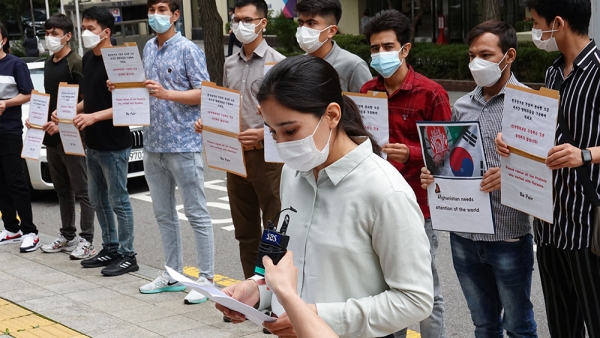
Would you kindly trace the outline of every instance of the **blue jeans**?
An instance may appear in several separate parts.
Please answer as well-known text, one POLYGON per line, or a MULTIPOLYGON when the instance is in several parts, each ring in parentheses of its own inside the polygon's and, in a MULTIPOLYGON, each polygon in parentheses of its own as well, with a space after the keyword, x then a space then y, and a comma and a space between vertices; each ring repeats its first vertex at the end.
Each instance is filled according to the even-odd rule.
POLYGON ((534 262, 532 236, 526 235, 513 242, 501 241, 493 242, 473 241, 451 233, 450 238, 454 268, 457 274, 462 290, 467 302, 475 328, 475 337, 480 338, 488 337, 503 338, 503 330, 507 331, 508 337, 537 337, 533 308, 530 298, 533 266, 534 262), (502 309, 505 313, 502 318, 502 309))
POLYGON ((131 148, 118 151, 99 151, 87 148, 86 157, 88 172, 88 194, 97 216, 102 231, 103 249, 112 252, 116 252, 122 255, 130 256, 136 254, 133 247, 134 233, 134 222, 133 213, 127 189, 127 183, 128 161, 131 148), (115 223, 115 213, 117 217, 118 229, 115 223))
POLYGON ((195 239, 198 258, 198 266, 201 276, 212 280, 214 275, 214 239, 212 223, 207 208, 206 198, 204 190, 203 162, 201 153, 157 153, 144 151, 144 166, 146 179, 148 183, 153 203, 153 208, 160 232, 167 266, 181 273, 183 269, 183 246, 179 219, 176 207, 175 188, 178 187, 181 195, 186 216, 193 230, 195 239))

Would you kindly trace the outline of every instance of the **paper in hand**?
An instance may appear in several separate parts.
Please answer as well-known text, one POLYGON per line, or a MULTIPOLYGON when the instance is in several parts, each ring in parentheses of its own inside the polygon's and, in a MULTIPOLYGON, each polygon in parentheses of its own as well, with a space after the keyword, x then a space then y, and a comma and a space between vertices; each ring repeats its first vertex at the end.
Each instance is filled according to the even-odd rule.
POLYGON ((170 268, 165 266, 167 272, 172 278, 186 286, 195 290, 208 298, 212 301, 228 308, 234 311, 244 314, 246 318, 261 326, 263 322, 272 322, 276 320, 276 318, 270 317, 250 306, 242 303, 227 295, 213 286, 209 285, 201 285, 193 281, 181 274, 170 268))

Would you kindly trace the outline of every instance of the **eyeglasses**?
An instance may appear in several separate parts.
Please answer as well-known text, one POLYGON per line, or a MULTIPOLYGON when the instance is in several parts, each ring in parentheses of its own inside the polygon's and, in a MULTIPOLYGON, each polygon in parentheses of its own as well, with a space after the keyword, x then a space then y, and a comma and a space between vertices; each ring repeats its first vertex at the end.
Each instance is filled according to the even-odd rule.
POLYGON ((257 20, 261 20, 265 18, 251 18, 249 17, 241 19, 237 18, 234 17, 232 20, 232 24, 238 24, 241 22, 244 26, 248 27, 253 24, 254 21, 257 20))

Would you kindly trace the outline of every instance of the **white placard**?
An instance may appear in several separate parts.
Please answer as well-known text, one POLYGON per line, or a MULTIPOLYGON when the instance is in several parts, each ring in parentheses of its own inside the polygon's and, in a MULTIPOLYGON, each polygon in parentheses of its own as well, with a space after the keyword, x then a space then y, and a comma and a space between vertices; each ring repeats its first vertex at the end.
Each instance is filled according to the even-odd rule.
POLYGON ((558 92, 543 88, 539 91, 535 91, 527 88, 511 85, 507 85, 505 92, 504 107, 502 123, 502 137, 504 142, 511 147, 519 149, 541 158, 546 158, 549 151, 555 144, 555 134, 557 122, 559 102, 558 92))
POLYGON ((83 156, 85 156, 85 152, 83 146, 83 144, 79 130, 71 123, 59 123, 58 125, 61 139, 65 154, 83 156))
POLYGON ((244 150, 242 145, 237 138, 232 135, 229 136, 203 129, 202 135, 203 147, 206 157, 208 166, 213 168, 227 171, 243 177, 247 176, 244 157, 244 150))
POLYGON ((549 223, 553 223, 553 193, 552 170, 548 168, 544 162, 540 162, 514 153, 512 153, 507 157, 501 157, 501 203, 505 205, 521 211, 543 220, 549 223))
POLYGON ((22 150, 21 157, 35 160, 39 159, 41 149, 45 133, 46 132, 41 129, 31 128, 27 130, 24 141, 22 150))
POLYGON ((131 46, 123 46, 103 48, 101 50, 104 63, 108 77, 113 84, 143 82, 145 81, 145 73, 137 45, 131 46))
POLYGON ((28 115, 29 125, 42 126, 48 122, 49 104, 50 99, 50 95, 46 94, 40 94, 36 92, 32 92, 29 104, 29 117, 28 115))
POLYGON ((265 162, 276 163, 283 163, 279 155, 275 145, 276 143, 272 136, 270 132, 270 128, 266 126, 264 128, 264 138, 263 142, 264 146, 264 154, 265 162))
POLYGON ((150 125, 150 112, 149 95, 148 90, 144 87, 141 88, 117 88, 112 91, 113 115, 113 124, 116 126, 143 125, 150 125))
POLYGON ((222 305, 227 308, 245 315, 247 319, 261 326, 265 322, 272 322, 276 320, 276 318, 271 317, 257 310, 253 307, 240 302, 237 300, 227 295, 220 290, 211 285, 201 285, 193 281, 169 267, 165 266, 166 270, 170 277, 186 286, 195 290, 208 298, 214 302, 222 305))
POLYGON ((206 81, 202 83, 201 108, 201 114, 202 122, 205 127, 222 130, 229 133, 238 134, 241 132, 240 119, 240 111, 241 97, 239 92, 223 87, 219 87, 212 83, 206 81))
POLYGON ((77 114, 77 108, 79 89, 79 85, 69 85, 61 83, 59 86, 57 97, 57 115, 59 119, 73 120, 77 114))
POLYGON ((366 130, 370 132, 380 146, 383 146, 389 143, 389 122, 388 99, 386 93, 382 92, 370 92, 366 94, 361 94, 345 92, 344 95, 349 96, 357 105, 360 111, 361 117, 366 130))
POLYGON ((469 179, 463 179, 435 177, 433 182, 427 189, 429 205, 432 223, 432 227, 437 230, 471 233, 495 234, 495 232, 489 193, 485 193, 480 190, 481 179, 477 178, 469 179))

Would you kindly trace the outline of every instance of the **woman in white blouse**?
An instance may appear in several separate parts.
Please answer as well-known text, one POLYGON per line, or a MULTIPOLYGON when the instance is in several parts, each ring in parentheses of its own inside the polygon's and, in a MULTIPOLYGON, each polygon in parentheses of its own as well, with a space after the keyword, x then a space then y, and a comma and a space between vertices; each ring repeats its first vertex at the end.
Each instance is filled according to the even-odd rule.
MULTIPOLYGON (((294 264, 299 270, 297 288, 299 296, 341 337, 386 337, 429 316, 433 301, 433 287, 428 239, 424 230, 424 220, 412 190, 395 168, 379 156, 380 149, 364 127, 357 107, 352 100, 342 95, 337 73, 330 64, 319 58, 306 55, 285 59, 268 72, 257 95, 262 115, 276 143, 278 154, 285 163, 281 179, 281 206, 291 206, 298 211, 291 214, 287 234, 291 237, 288 248, 294 252, 294 264)), ((250 279, 223 289, 225 293, 247 304, 264 308, 270 306, 279 317, 275 322, 263 324, 270 331, 279 337, 297 337, 292 324, 277 300, 258 279, 250 279)), ((218 309, 235 322, 244 321, 243 315, 218 305, 218 309)))

